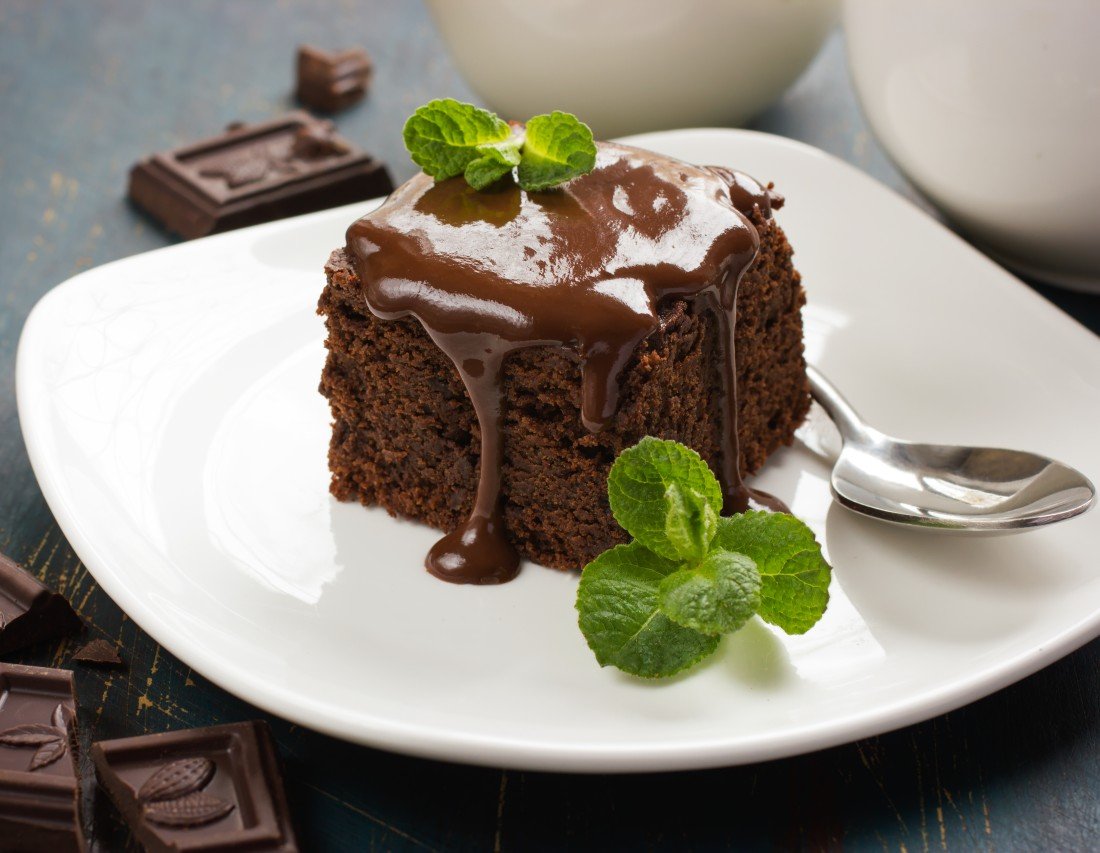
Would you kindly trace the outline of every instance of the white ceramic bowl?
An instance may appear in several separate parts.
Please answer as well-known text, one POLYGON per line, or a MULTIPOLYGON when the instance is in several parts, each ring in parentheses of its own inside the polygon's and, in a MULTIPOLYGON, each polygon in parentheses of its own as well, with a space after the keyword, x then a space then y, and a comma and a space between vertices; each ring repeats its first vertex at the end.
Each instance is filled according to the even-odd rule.
POLYGON ((838 16, 838 0, 462 0, 427 0, 455 62, 473 89, 504 118, 520 120, 556 109, 575 112, 603 138, 647 130, 692 126, 727 126, 745 123, 786 89, 813 58, 838 16))
POLYGON ((1094 0, 948 0, 845 0, 844 15, 851 70, 866 116, 879 139, 906 175, 971 237, 998 258, 1021 271, 1064 286, 1100 292, 1100 24, 1100 3, 1094 0))

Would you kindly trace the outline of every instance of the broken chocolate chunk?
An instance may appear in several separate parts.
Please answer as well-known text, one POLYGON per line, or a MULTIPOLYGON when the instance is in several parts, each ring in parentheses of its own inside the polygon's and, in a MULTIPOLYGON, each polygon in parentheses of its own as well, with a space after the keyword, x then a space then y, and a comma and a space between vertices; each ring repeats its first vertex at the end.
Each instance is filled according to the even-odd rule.
POLYGON ((43 641, 60 638, 81 630, 82 623, 65 598, 52 591, 6 556, 0 555, 0 655, 43 641))
POLYGON ((0 663, 0 850, 21 850, 80 851, 85 849, 80 817, 80 785, 75 754, 75 705, 72 676, 68 671, 0 663))
POLYGON ((138 840, 148 851, 209 850, 294 851, 298 849, 290 818, 274 746, 266 723, 257 721, 99 742, 91 747, 98 778, 138 840))
POLYGON ((108 668, 120 668, 125 666, 117 651, 117 646, 101 638, 88 642, 74 653, 73 660, 80 663, 108 668))
POLYGON ((331 123, 298 111, 279 119, 253 125, 233 125, 222 135, 172 151, 159 153, 132 167, 128 193, 131 200, 170 230, 188 239, 388 194, 394 186, 385 166, 335 133, 331 123))
POLYGON ((361 100, 367 93, 373 71, 373 65, 367 52, 359 48, 329 53, 310 46, 300 46, 297 55, 297 83, 296 96, 301 103, 318 111, 332 113, 342 110, 361 100))

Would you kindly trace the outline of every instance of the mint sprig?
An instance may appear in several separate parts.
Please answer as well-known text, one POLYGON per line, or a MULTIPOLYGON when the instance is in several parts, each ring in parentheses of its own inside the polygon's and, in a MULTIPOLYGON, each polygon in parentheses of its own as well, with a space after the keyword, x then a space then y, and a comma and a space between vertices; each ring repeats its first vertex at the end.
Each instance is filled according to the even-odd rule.
POLYGON ((647 437, 621 453, 609 472, 608 497, 615 518, 635 540, 606 551, 583 569, 576 602, 580 628, 600 664, 643 677, 665 677, 691 667, 717 650, 721 635, 739 630, 755 613, 790 634, 804 633, 820 619, 828 604, 831 571, 812 532, 798 519, 783 513, 750 512, 721 518, 722 491, 709 467, 696 452, 676 442, 647 437))
POLYGON ((528 191, 545 190, 591 171, 595 167, 596 147, 591 130, 570 113, 558 112, 532 117, 523 128, 514 128, 491 112, 453 99, 436 99, 417 109, 405 124, 403 135, 405 145, 415 163, 437 181, 462 175, 474 189, 481 190, 514 173, 521 188, 528 191))

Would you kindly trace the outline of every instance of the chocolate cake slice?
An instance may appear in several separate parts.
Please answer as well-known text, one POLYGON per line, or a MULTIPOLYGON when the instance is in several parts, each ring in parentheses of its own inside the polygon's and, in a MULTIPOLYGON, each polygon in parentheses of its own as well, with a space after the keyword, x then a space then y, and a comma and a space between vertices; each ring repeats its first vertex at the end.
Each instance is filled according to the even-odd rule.
POLYGON ((743 174, 719 167, 699 167, 630 147, 600 143, 595 170, 551 191, 526 192, 511 184, 478 193, 459 178, 436 182, 421 174, 396 190, 381 207, 349 227, 347 246, 332 253, 318 310, 326 317, 328 356, 319 388, 332 406, 333 431, 329 455, 333 494, 449 531, 428 557, 428 570, 450 581, 488 583, 510 579, 521 556, 554 568, 577 569, 626 536, 611 517, 606 494, 606 475, 617 454, 646 435, 674 439, 696 449, 720 476, 729 512, 770 501, 742 484, 779 446, 790 443, 809 406, 800 311, 805 299, 790 247, 772 214, 783 198, 743 174))

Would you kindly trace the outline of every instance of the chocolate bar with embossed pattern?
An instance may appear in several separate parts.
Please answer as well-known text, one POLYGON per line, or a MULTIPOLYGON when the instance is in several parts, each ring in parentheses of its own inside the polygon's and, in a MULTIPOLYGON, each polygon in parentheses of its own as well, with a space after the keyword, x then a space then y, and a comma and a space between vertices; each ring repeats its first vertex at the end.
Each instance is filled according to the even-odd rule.
POLYGON ((138 840, 150 852, 219 850, 279 851, 285 853, 299 850, 290 818, 274 745, 266 722, 256 721, 127 738, 96 743, 91 748, 98 778, 138 840))
POLYGON ((74 751, 76 718, 72 674, 68 671, 0 663, 0 850, 48 850, 54 853, 86 850, 80 815, 80 783, 74 751))
POLYGON ((131 201, 167 228, 189 239, 281 218, 302 214, 388 194, 394 186, 385 166, 335 133, 332 122, 320 120, 300 111, 275 120, 251 125, 231 124, 224 134, 172 151, 156 154, 131 169, 128 194, 131 201))

